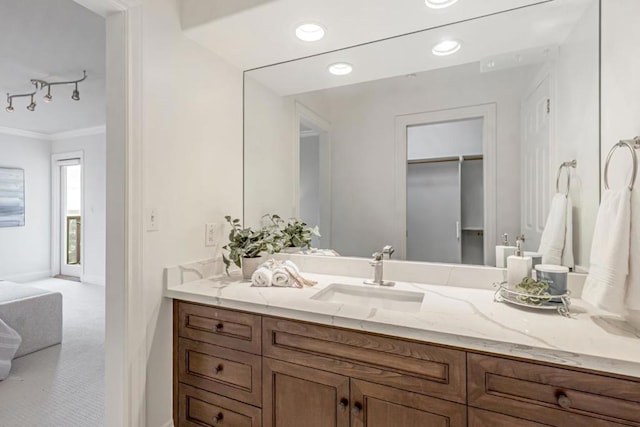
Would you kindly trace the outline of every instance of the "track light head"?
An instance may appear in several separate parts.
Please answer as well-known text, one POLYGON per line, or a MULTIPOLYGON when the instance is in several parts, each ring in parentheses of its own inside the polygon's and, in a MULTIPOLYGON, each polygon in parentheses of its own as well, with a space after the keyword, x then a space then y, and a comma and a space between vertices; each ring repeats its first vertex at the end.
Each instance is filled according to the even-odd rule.
POLYGON ((80 99, 79 91, 78 90, 78 86, 76 82, 75 87, 71 98, 76 101, 79 101, 80 99))
POLYGON ((36 105, 34 101, 34 97, 35 96, 31 95, 31 103, 27 106, 27 110, 31 111, 32 113, 35 109, 36 105))
POLYGON ((48 86, 48 90, 47 94, 43 97, 44 102, 46 103, 50 103, 52 100, 51 90, 50 86, 48 86))
POLYGON ((8 103, 8 106, 5 108, 6 112, 14 112, 14 109, 12 105, 12 98, 8 97, 7 99, 8 103))

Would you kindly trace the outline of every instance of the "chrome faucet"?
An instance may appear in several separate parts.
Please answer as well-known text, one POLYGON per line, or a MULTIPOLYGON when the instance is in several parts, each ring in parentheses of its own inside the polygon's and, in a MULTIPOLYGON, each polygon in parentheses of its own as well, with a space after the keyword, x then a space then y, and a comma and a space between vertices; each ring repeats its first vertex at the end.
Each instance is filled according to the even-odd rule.
MULTIPOLYGON (((374 267, 374 280, 365 280, 364 282, 365 284, 381 286, 394 286, 396 282, 383 281, 383 261, 384 253, 377 252, 373 254, 373 260, 369 262, 371 266, 374 267)), ((393 253, 393 248, 389 247, 392 250, 389 254, 393 253)))

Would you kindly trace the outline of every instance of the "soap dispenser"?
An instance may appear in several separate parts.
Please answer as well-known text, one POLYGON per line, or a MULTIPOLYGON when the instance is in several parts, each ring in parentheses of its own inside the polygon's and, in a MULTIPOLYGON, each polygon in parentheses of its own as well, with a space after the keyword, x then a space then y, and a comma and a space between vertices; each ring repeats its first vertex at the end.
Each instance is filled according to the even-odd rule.
POLYGON ((502 245, 496 246, 496 267, 501 268, 507 268, 507 258, 510 256, 515 255, 516 251, 516 246, 509 246, 508 235, 506 232, 503 236, 503 240, 502 245))
POLYGON ((515 255, 512 255, 507 258, 507 280, 509 289, 514 289, 524 278, 531 277, 532 267, 532 258, 527 256, 523 256, 522 245, 522 240, 518 237, 516 244, 516 250, 515 255))

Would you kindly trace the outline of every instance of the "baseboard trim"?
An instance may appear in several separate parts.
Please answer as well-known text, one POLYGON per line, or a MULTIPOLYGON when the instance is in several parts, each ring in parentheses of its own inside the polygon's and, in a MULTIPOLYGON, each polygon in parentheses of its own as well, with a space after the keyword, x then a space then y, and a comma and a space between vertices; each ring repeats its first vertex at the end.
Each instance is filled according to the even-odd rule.
POLYGON ((161 426, 163 427, 174 427, 173 419, 170 420, 166 422, 166 423, 161 426))
POLYGON ((9 281, 19 283, 34 281, 48 278, 52 277, 50 269, 45 271, 34 272, 8 276, 0 276, 1 280, 9 281))
POLYGON ((106 281, 104 276, 100 276, 86 275, 86 274, 82 276, 82 282, 84 283, 98 285, 105 286, 106 281))

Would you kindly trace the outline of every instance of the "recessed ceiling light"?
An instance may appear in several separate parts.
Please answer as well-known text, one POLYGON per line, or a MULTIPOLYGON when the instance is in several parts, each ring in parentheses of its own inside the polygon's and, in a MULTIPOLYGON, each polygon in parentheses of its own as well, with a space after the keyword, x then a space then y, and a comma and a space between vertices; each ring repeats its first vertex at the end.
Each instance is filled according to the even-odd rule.
POLYGON ((461 49, 461 42, 454 40, 446 40, 439 43, 432 48, 432 53, 437 56, 445 56, 450 55, 455 53, 461 49))
POLYGON ((317 24, 313 23, 306 23, 297 27, 296 31, 296 35, 300 40, 308 42, 312 42, 321 40, 325 34, 325 29, 321 26, 317 24))
POLYGON ((425 0, 425 4, 429 7, 435 9, 442 9, 451 6, 457 2, 459 0, 425 0))
POLYGON ((336 75, 341 76, 350 74, 353 70, 352 64, 341 62, 337 63, 335 63, 329 66, 329 73, 336 75))

